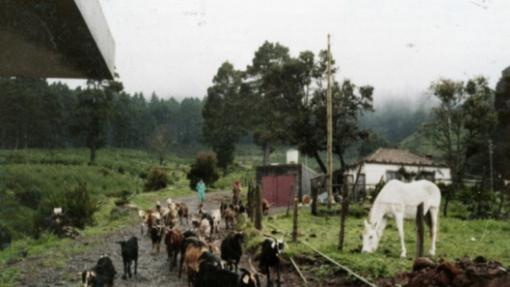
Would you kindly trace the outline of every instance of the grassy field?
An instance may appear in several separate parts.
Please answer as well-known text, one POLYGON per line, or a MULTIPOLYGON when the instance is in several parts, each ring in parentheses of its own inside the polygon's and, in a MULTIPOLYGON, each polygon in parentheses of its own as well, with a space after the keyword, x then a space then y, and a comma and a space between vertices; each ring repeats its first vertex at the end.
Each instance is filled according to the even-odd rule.
MULTIPOLYGON (((16 151, 0 150, 0 196, 9 199, 0 204, 0 224, 10 230, 14 240, 12 245, 4 251, 0 251, 0 286, 10 286, 15 284, 19 271, 14 263, 26 256, 42 258, 42 266, 62 266, 69 255, 93 247, 80 245, 69 239, 59 239, 54 235, 42 232, 37 238, 26 235, 27 229, 34 228, 33 219, 43 210, 59 201, 66 192, 84 182, 93 199, 97 200, 98 208, 93 217, 93 224, 81 231, 83 239, 102 235, 122 228, 138 220, 135 211, 122 210, 116 207, 115 202, 123 192, 129 193, 129 202, 141 208, 152 207, 156 201, 169 197, 173 198, 192 195, 186 176, 194 155, 180 155, 170 154, 162 167, 166 170, 172 182, 167 188, 154 192, 143 192, 144 179, 153 167, 158 166, 157 158, 144 151, 117 149, 102 149, 98 151, 96 165, 88 165, 88 149, 72 149, 50 150, 29 149, 16 151)), ((251 160, 255 158, 250 151, 242 155, 227 175, 220 178, 214 185, 209 187, 209 191, 229 189, 233 181, 254 176, 251 160)))
MULTIPOLYGON (((405 235, 408 259, 400 259, 400 246, 399 239, 394 222, 390 222, 383 236, 377 252, 373 254, 361 254, 361 236, 363 229, 363 218, 349 217, 346 226, 346 235, 344 251, 340 252, 337 248, 339 229, 339 215, 317 217, 311 216, 309 208, 302 207, 299 213, 299 231, 301 235, 299 239, 307 242, 322 252, 327 254, 335 260, 372 279, 389 276, 398 272, 409 271, 412 265, 415 248, 416 231, 413 222, 406 222, 405 229, 405 235)), ((439 235, 437 246, 437 258, 454 259, 466 256, 473 257, 480 255, 490 259, 500 261, 506 265, 510 265, 510 244, 507 239, 510 232, 510 224, 504 221, 488 220, 478 220, 466 221, 450 217, 448 218, 440 218, 439 235)), ((292 228, 292 216, 278 215, 264 219, 264 233, 268 234, 277 229, 284 232, 276 236, 284 236, 290 242, 290 235, 292 228)), ((286 253, 290 256, 313 255, 313 251, 303 244, 295 243, 289 243, 286 253)), ((331 274, 331 267, 323 265, 316 270, 312 270, 316 274, 331 274)), ((253 237, 249 244, 254 246, 261 237, 253 237)), ((427 237, 425 246, 427 252, 430 243, 427 237)))

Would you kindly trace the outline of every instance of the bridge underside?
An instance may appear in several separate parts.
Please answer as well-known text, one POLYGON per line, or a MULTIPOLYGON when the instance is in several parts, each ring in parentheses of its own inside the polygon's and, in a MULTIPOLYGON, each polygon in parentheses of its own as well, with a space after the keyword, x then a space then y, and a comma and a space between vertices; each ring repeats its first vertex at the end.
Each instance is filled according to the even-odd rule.
POLYGON ((111 79, 114 71, 114 42, 99 4, 96 0, 0 0, 0 76, 18 76, 52 78, 76 78, 111 79))

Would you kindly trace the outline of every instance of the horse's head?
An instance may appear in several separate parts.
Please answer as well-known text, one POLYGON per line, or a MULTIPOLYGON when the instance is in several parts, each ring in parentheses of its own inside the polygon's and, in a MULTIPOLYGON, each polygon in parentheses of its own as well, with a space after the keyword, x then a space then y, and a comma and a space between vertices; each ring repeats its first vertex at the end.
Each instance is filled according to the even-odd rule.
POLYGON ((365 226, 362 238, 363 242, 362 253, 371 253, 375 252, 378 247, 380 237, 377 231, 377 224, 375 223, 371 223, 365 220, 364 222, 364 226, 365 226))

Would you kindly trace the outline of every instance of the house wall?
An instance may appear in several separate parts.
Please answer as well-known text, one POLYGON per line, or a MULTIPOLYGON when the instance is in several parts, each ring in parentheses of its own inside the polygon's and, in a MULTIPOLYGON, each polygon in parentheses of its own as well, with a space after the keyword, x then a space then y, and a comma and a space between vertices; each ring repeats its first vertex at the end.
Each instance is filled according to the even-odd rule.
MULTIPOLYGON (((450 169, 445 167, 422 166, 412 165, 379 164, 377 163, 365 163, 362 168, 361 173, 365 175, 365 179, 366 185, 368 189, 375 187, 382 177, 386 181, 388 181, 387 175, 387 171, 392 171, 397 172, 402 166, 407 170, 405 171, 416 173, 420 171, 433 172, 435 173, 435 179, 436 183, 442 182, 445 183, 450 183, 451 181, 450 169)), ((356 176, 357 168, 349 171, 349 172, 353 177, 354 181, 356 176)))

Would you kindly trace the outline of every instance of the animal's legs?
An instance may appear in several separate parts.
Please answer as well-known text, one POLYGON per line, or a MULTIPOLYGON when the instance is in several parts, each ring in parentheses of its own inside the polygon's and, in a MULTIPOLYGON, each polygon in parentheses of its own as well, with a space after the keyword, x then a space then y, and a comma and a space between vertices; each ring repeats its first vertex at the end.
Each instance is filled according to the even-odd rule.
POLYGON ((431 241, 431 245, 430 252, 429 250, 430 255, 434 256, 436 251, 437 230, 438 224, 438 214, 439 210, 435 207, 431 207, 429 211, 431 216, 431 230, 432 236, 431 241))
POLYGON ((398 231, 400 239, 402 251, 400 256, 401 258, 405 258, 407 253, 406 250, 404 236, 404 221, 403 214, 401 213, 395 213, 395 218, 398 231))
POLYGON ((267 267, 267 286, 270 287, 272 286, 271 278, 270 277, 270 267, 267 267))
POLYGON ((279 287, 281 286, 280 277, 280 263, 278 263, 276 264, 277 276, 277 286, 279 287))

